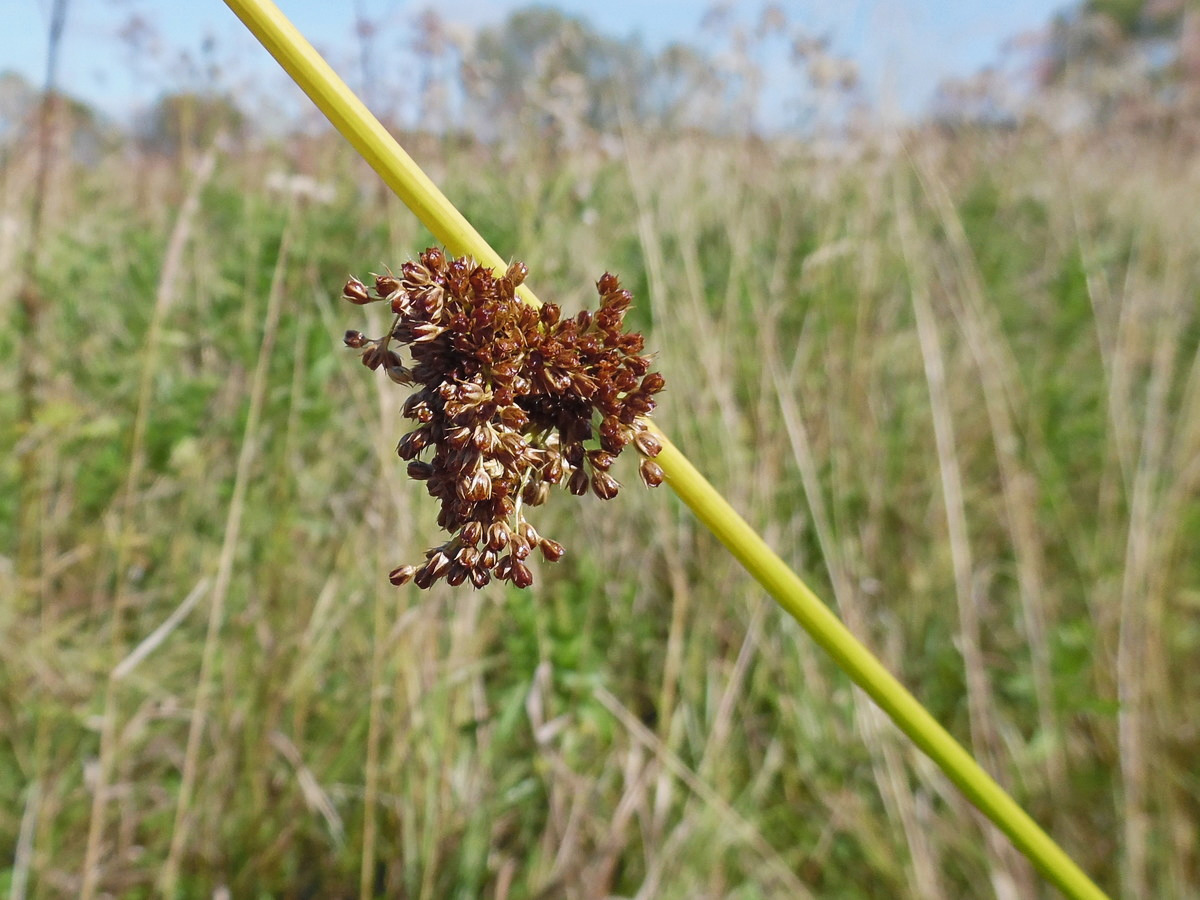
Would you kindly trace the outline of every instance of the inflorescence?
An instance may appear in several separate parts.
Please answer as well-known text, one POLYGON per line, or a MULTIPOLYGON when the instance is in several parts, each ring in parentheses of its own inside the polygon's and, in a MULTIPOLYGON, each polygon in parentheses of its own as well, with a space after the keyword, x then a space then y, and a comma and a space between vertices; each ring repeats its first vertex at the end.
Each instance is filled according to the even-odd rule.
POLYGON ((563 485, 575 496, 591 492, 605 501, 617 495, 620 486, 609 470, 622 451, 632 444, 641 456, 640 477, 647 486, 658 486, 665 476, 654 459, 662 445, 640 418, 650 413, 665 382, 643 354, 643 335, 625 331, 623 319, 633 296, 608 272, 597 281, 600 309, 564 319, 558 306, 548 303, 537 309, 516 298, 515 290, 528 273, 525 264, 515 261, 501 278, 468 257, 452 259, 435 247, 403 265, 400 275, 376 275, 373 290, 353 276, 344 287, 343 298, 356 304, 386 301, 396 316, 388 333, 376 340, 348 330, 345 345, 362 351, 363 365, 384 370, 394 383, 416 386, 401 413, 418 424, 396 447, 411 477, 425 482, 429 494, 441 502, 438 524, 451 535, 448 541, 427 551, 424 564, 399 566, 390 573, 392 584, 427 588, 440 579, 482 587, 494 577, 524 588, 534 580, 526 560, 535 546, 549 563, 562 558, 564 546, 541 535, 525 518, 526 509, 544 504, 552 485, 563 485), (396 348, 407 346, 413 366, 407 367, 396 348))

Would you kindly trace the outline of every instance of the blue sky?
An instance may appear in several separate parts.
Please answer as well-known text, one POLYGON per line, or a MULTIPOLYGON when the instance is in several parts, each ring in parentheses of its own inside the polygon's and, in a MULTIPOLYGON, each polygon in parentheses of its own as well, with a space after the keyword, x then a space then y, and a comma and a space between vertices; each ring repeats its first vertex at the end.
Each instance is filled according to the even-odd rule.
MULTIPOLYGON (((286 98, 286 104, 301 103, 274 65, 220 0, 179 0, 170 4, 147 0, 70 0, 60 65, 60 87, 120 119, 127 119, 137 107, 150 103, 163 91, 178 88, 187 75, 182 53, 200 61, 205 38, 212 38, 212 57, 223 71, 263 92, 286 98), (118 34, 134 14, 151 22, 161 41, 138 60, 118 34)), ((921 110, 942 77, 969 74, 995 60, 1006 38, 1044 25, 1063 4, 1060 0, 1009 0, 1003 4, 981 0, 849 0, 838 2, 779 2, 789 21, 831 38, 833 50, 856 61, 872 98, 910 113, 921 110)), ((359 9, 396 37, 405 38, 409 21, 431 3, 399 0, 277 0, 280 7, 356 88, 354 20, 359 9)), ((652 50, 676 40, 703 43, 700 23, 709 2, 625 0, 560 0, 547 4, 584 17, 598 30, 621 38, 636 35, 652 50)), ((36 83, 42 83, 51 0, 0 0, 0 69, 14 69, 36 83)), ((510 0, 442 0, 435 6, 446 21, 490 25, 525 3, 510 0)), ((736 14, 751 22, 764 4, 758 0, 729 3, 736 14)), ((765 59, 767 77, 795 78, 795 70, 765 59)))

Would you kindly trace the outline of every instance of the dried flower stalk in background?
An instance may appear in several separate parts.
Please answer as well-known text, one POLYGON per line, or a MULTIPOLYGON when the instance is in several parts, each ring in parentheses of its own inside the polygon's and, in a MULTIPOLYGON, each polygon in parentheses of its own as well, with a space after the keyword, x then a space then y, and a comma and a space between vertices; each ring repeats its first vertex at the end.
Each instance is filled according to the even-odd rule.
POLYGON ((599 281, 600 309, 564 319, 554 303, 535 308, 516 298, 515 289, 528 273, 524 264, 515 261, 501 278, 468 257, 453 259, 433 247, 403 266, 400 275, 377 275, 372 289, 353 277, 344 286, 343 298, 355 304, 389 302, 395 318, 389 333, 375 340, 349 330, 344 343, 361 351, 363 365, 384 371, 396 384, 417 386, 403 406, 403 415, 418 424, 396 447, 412 478, 424 481, 429 493, 442 503, 437 523, 451 535, 448 541, 427 551, 424 564, 399 566, 390 573, 391 582, 427 588, 440 579, 482 587, 494 577, 527 588, 534 578, 526 560, 536 547, 550 563, 564 555, 563 545, 541 535, 525 518, 526 509, 545 503, 552 485, 563 485, 576 496, 591 492, 605 501, 617 495, 620 485, 610 471, 618 455, 631 444, 642 457, 640 476, 649 487, 662 483, 664 473, 653 459, 662 448, 640 418, 652 412, 664 378, 650 369, 641 334, 624 331, 623 318, 633 299, 608 272, 599 281), (411 369, 394 347, 408 347, 411 369))

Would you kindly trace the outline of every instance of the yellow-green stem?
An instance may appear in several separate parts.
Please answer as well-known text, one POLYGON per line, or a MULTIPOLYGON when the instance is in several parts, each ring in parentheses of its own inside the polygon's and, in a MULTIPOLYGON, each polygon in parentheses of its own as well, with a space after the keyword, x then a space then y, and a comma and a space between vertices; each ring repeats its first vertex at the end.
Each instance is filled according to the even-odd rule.
MULTIPOLYGON (((1067 896, 1084 900, 1105 900, 1105 895, 1070 858, 975 761, 765 543, 670 441, 660 434, 664 446, 658 460, 672 488, 705 525, 835 661, 943 771, 984 814, 1067 896)), ((224 0, 231 9, 346 138, 446 248, 455 255, 471 255, 485 265, 503 270, 506 264, 432 182, 270 0, 224 0)), ((535 304, 538 300, 522 285, 522 297, 535 304)))

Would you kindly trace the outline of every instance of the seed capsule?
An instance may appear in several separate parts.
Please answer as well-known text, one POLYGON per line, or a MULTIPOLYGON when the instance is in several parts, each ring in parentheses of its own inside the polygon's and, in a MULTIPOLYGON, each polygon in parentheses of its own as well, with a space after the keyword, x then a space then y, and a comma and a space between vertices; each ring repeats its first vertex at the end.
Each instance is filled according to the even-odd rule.
POLYGON ((402 565, 392 570, 389 574, 389 580, 393 585, 400 586, 409 582, 413 578, 417 571, 415 566, 409 565, 402 565))
POLYGON ((609 500, 616 496, 619 490, 619 483, 610 475, 605 472, 597 471, 592 478, 592 488, 594 493, 600 498, 604 500, 609 500))
POLYGON ((648 459, 643 459, 639 467, 639 475, 647 487, 655 487, 661 484, 665 478, 665 474, 660 466, 652 460, 648 459))
POLYGON ((407 467, 407 473, 409 477, 415 480, 428 480, 434 473, 434 466, 430 463, 417 460, 412 460, 407 467))
POLYGON ((533 580, 532 572, 522 561, 515 561, 512 565, 512 581, 514 585, 519 588, 527 588, 532 584, 533 580))
POLYGON ((544 537, 539 543, 539 548, 544 559, 548 562, 555 562, 562 558, 565 553, 565 549, 560 543, 544 537))
POLYGON ((661 452, 662 446, 660 440, 651 432, 643 428, 642 430, 638 431, 634 437, 634 443, 637 450, 642 456, 650 458, 656 457, 661 452))
POLYGON ((365 285, 355 277, 351 276, 343 288, 342 298, 357 305, 363 305, 373 302, 365 285))
POLYGON ((507 280, 515 287, 520 285, 526 279, 528 272, 528 267, 522 262, 518 261, 514 261, 508 268, 506 275, 507 280))

